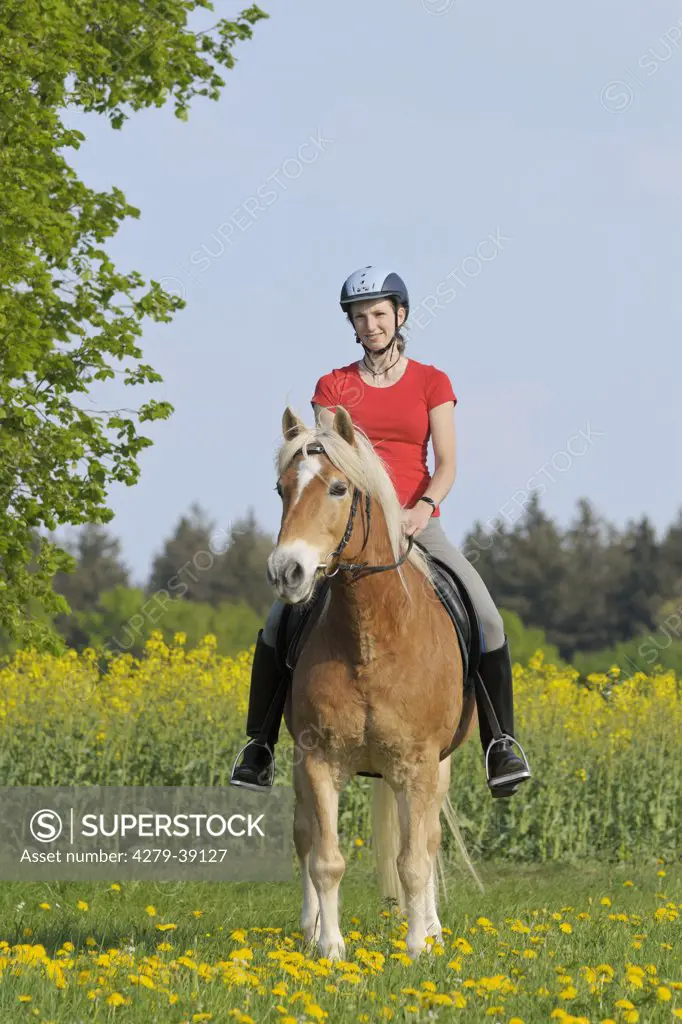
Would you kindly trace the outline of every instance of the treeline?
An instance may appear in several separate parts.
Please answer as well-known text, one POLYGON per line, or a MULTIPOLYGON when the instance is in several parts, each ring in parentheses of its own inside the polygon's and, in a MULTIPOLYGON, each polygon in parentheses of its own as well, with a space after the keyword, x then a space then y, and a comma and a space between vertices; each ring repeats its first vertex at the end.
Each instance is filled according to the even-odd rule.
MULTIPOLYGON (((637 668, 647 672, 656 663, 682 669, 682 512, 660 539, 646 516, 620 530, 597 514, 590 502, 582 498, 572 521, 563 529, 533 500, 515 524, 491 530, 476 522, 462 548, 484 578, 503 613, 515 657, 524 660, 539 645, 551 656, 570 661, 584 672, 608 669, 614 662, 629 674, 637 668)), ((208 633, 215 633, 221 653, 234 654, 252 644, 274 596, 265 578, 265 563, 275 540, 259 526, 251 509, 227 531, 219 529, 196 504, 180 520, 155 557, 147 581, 134 587, 117 539, 101 526, 90 525, 82 529, 71 549, 77 563, 74 573, 57 575, 54 587, 68 600, 72 613, 53 622, 69 646, 79 649, 90 646, 139 654, 152 630, 159 629, 169 641, 177 631, 185 633, 190 646, 208 633)))
POLYGON ((517 614, 526 626, 540 628, 562 656, 584 671, 605 670, 615 663, 629 673, 638 669, 646 672, 656 663, 682 670, 682 510, 659 540, 648 516, 629 522, 622 531, 597 513, 588 499, 580 499, 574 518, 565 529, 545 514, 535 498, 514 525, 501 524, 491 531, 478 522, 466 538, 463 549, 486 582, 498 606, 517 614))

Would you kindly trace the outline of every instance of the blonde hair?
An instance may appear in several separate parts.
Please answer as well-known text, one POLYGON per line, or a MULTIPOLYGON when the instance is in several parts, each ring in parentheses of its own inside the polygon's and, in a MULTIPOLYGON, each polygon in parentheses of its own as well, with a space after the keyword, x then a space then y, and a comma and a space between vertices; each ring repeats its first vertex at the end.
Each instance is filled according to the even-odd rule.
MULTIPOLYGON (((384 515, 394 561, 401 556, 402 526, 402 510, 385 463, 375 451, 368 437, 358 426, 354 425, 355 442, 353 446, 349 445, 333 427, 331 423, 325 425, 321 423, 312 428, 304 427, 292 438, 283 443, 276 456, 276 469, 280 476, 284 472, 298 452, 308 444, 318 443, 323 445, 326 453, 335 467, 347 477, 351 485, 378 502, 384 515)), ((426 557, 420 548, 413 546, 407 560, 430 581, 431 575, 426 557)), ((407 592, 407 587, 402 570, 398 569, 403 586, 407 592)))

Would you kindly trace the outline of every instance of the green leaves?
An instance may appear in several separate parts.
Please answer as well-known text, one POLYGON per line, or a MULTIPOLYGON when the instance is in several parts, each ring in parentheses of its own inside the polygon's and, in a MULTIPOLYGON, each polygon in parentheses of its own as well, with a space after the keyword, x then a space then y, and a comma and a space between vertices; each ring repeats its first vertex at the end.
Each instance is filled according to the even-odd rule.
POLYGON ((40 534, 61 525, 108 522, 107 487, 113 480, 133 485, 139 477, 138 454, 152 442, 137 432, 139 422, 168 418, 173 410, 167 401, 149 400, 137 410, 101 410, 87 405, 91 382, 109 380, 119 373, 128 387, 161 382, 160 374, 142 360, 141 337, 147 321, 167 323, 185 303, 134 271, 118 271, 103 247, 126 218, 140 216, 117 187, 101 193, 83 184, 67 161, 69 150, 79 149, 85 135, 61 123, 65 107, 105 113, 116 128, 134 111, 173 99, 178 116, 185 119, 192 97, 204 94, 216 100, 224 83, 216 68, 233 66, 232 45, 251 36, 253 24, 267 16, 257 6, 246 9, 235 22, 220 21, 208 32, 196 33, 186 27, 193 10, 212 6, 203 0, 157 0, 143 5, 134 0, 4 0, 0 40, 0 302, 0 625, 23 642, 54 644, 46 621, 65 604, 52 592, 51 577, 69 564, 68 556, 40 534))

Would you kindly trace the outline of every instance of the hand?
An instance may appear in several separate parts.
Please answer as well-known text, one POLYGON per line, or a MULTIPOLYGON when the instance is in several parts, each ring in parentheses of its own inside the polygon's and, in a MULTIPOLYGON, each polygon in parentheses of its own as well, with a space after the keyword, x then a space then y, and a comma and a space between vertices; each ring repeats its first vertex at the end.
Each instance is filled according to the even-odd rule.
POLYGON ((416 538, 426 527, 432 515, 432 510, 430 505, 425 502, 418 501, 413 508, 403 510, 402 519, 403 532, 408 537, 412 535, 416 538))

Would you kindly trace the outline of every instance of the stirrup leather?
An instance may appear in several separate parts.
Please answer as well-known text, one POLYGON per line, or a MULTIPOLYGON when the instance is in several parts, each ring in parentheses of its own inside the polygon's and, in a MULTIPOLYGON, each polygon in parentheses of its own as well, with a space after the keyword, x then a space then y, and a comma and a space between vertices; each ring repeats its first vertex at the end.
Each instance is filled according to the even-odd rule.
POLYGON ((503 733, 496 738, 493 738, 487 748, 485 758, 485 767, 487 784, 490 788, 503 787, 533 776, 525 753, 518 740, 507 734, 503 733), (508 741, 517 748, 520 753, 524 766, 524 770, 520 770, 509 775, 500 780, 491 780, 489 768, 489 759, 492 748, 497 744, 505 741, 508 741))
MULTIPOLYGON (((274 782, 275 766, 275 761, 274 752, 269 744, 263 744, 261 743, 256 745, 266 748, 270 755, 270 764, 268 780, 260 788, 272 787, 274 782)), ((257 743, 254 739, 250 739, 239 751, 234 762, 231 775, 231 780, 234 776, 238 762, 248 747, 257 743)))

